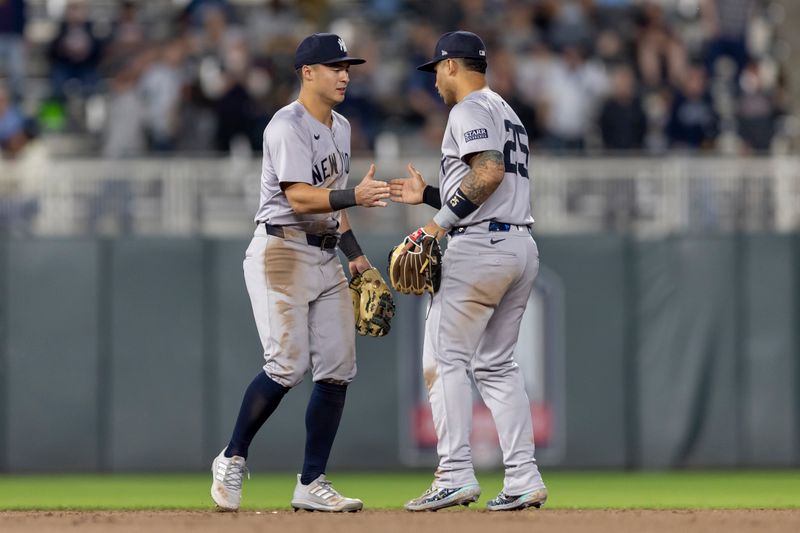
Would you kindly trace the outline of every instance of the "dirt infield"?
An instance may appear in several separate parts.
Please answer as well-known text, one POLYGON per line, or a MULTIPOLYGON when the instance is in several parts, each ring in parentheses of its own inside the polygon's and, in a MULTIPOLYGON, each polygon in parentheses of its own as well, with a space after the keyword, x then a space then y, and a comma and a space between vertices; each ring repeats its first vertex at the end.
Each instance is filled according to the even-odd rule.
POLYGON ((198 532, 224 531, 228 533, 276 531, 283 533, 360 533, 364 532, 399 533, 447 533, 530 532, 534 531, 567 533, 587 531, 617 533, 625 532, 658 533, 662 532, 701 533, 721 531, 726 533, 755 532, 762 533, 800 531, 800 510, 632 510, 628 511, 608 510, 543 510, 512 513, 491 513, 487 511, 452 510, 435 513, 413 514, 401 511, 369 511, 351 514, 295 513, 288 511, 242 512, 235 514, 196 511, 78 512, 0 512, 0 531, 7 533, 52 533, 68 531, 94 532, 198 532))

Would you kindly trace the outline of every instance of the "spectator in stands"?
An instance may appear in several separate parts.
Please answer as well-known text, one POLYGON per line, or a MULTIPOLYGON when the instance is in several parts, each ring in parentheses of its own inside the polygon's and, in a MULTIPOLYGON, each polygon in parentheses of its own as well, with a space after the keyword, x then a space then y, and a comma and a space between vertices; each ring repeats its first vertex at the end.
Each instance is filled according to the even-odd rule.
POLYGON ((493 28, 497 28, 501 19, 502 11, 495 9, 487 0, 460 0, 451 3, 458 6, 457 10, 458 20, 454 26, 456 28, 472 32, 489 37, 494 33, 493 28))
POLYGON ((15 158, 32 139, 36 136, 37 130, 35 124, 32 120, 26 118, 19 106, 13 103, 10 92, 4 85, 0 85, 0 154, 7 158, 11 159, 15 158))
POLYGON ((600 116, 600 126, 604 148, 608 150, 642 150, 644 142, 647 131, 647 118, 637 91, 635 74, 629 65, 618 65, 613 70, 610 77, 611 92, 604 104, 600 116))
POLYGON ((555 56, 545 42, 534 38, 525 46, 523 55, 517 60, 516 69, 516 85, 515 89, 524 103, 537 109, 541 109, 545 104, 545 97, 547 85, 552 77, 559 62, 559 58, 555 56))
MULTIPOLYGON (((255 150, 261 146, 261 130, 272 114, 295 96, 297 81, 292 68, 297 35, 345 24, 369 48, 361 54, 373 56, 365 68, 353 73, 345 106, 353 128, 353 149, 372 150, 376 139, 387 133, 402 147, 410 137, 421 136, 416 146, 424 147, 426 131, 435 132, 439 113, 447 111, 430 77, 412 67, 428 59, 440 32, 459 27, 483 34, 499 57, 488 74, 507 100, 513 102, 537 147, 556 150, 583 150, 586 139, 593 148, 600 133, 608 150, 642 149, 642 106, 647 114, 648 131, 643 148, 658 153, 671 146, 711 146, 714 138, 731 139, 737 128, 746 150, 761 151, 776 137, 778 147, 792 130, 792 121, 775 120, 779 109, 789 110, 788 92, 773 84, 771 71, 749 66, 745 35, 764 0, 689 0, 677 3, 664 0, 459 0, 447 3, 424 0, 370 0, 366 2, 186 0, 179 2, 111 1, 119 10, 107 41, 101 43, 87 14, 87 3, 99 10, 102 5, 86 0, 60 0, 52 5, 67 5, 63 22, 47 51, 55 98, 101 90, 106 107, 77 99, 41 105, 40 123, 53 130, 83 124, 99 108, 116 117, 127 116, 130 120, 113 119, 102 139, 102 154, 117 157, 147 153, 140 140, 145 123, 152 149, 203 152, 229 148, 232 137, 248 135, 255 150), (151 38, 168 34, 185 38, 186 48, 178 64, 171 65, 164 50, 157 60, 132 61, 153 45, 151 38), (707 105, 708 95, 696 101, 686 96, 688 86, 698 83, 697 71, 687 75, 690 59, 705 63, 720 117, 707 105), (742 75, 728 68, 729 80, 713 67, 723 55, 733 59, 742 75), (247 57, 243 72, 231 71, 230 58, 247 57), (606 100, 606 70, 613 71, 613 94, 606 100), (687 16, 686 6, 701 6, 697 17, 687 16), (100 75, 110 86, 100 86, 100 75)), ((21 55, 26 1, 0 0, 0 80, 5 76, 13 96, 19 97, 23 70, 21 55)), ((771 65, 770 48, 776 37, 768 29, 752 53, 762 64, 771 65)), ((26 104, 36 105, 37 91, 28 90, 26 104)))
POLYGON ((250 57, 246 46, 242 43, 237 46, 227 49, 224 61, 225 88, 220 98, 216 100, 215 107, 217 128, 215 138, 215 148, 220 151, 229 152, 233 142, 238 136, 245 140, 248 146, 257 148, 261 140, 261 133, 255 131, 256 117, 256 102, 248 90, 247 79, 250 69, 250 57))
POLYGON ((737 105, 737 119, 738 133, 743 143, 744 153, 759 152, 769 151, 775 133, 776 123, 779 113, 779 108, 775 92, 770 88, 766 82, 764 73, 758 62, 751 62, 745 68, 740 78, 740 94, 737 105))
POLYGON ((675 94, 667 127, 667 134, 671 148, 694 149, 705 149, 713 147, 715 141, 718 134, 718 117, 715 111, 710 93, 708 91, 706 73, 704 67, 700 65, 693 65, 688 68, 680 90, 675 94))
POLYGON ((227 0, 189 0, 184 9, 184 13, 188 16, 191 24, 196 27, 200 27, 206 24, 207 20, 207 12, 212 11, 222 13, 227 17, 231 9, 227 0))
POLYGON ((664 16, 663 9, 652 1, 646 1, 640 6, 636 43, 638 67, 643 81, 648 89, 654 89, 664 84, 677 85, 683 77, 687 63, 687 52, 682 42, 676 33, 668 24, 664 16), (662 73, 666 72, 666 80, 662 73))
POLYGON ((112 25, 111 35, 103 50, 102 65, 109 70, 114 71, 122 64, 129 62, 133 55, 138 53, 147 46, 147 37, 143 23, 140 19, 139 11, 136 2, 132 0, 124 0, 121 5, 116 19, 112 25))
POLYGON ((600 32, 597 37, 595 44, 596 54, 598 58, 607 68, 619 65, 630 65, 633 63, 630 52, 626 46, 621 35, 617 30, 611 29, 607 29, 600 32))
POLYGON ((192 86, 191 104, 195 108, 195 116, 200 113, 213 118, 215 114, 214 105, 230 87, 226 76, 225 69, 226 58, 238 55, 237 49, 246 43, 245 33, 238 26, 229 24, 225 10, 215 2, 209 2, 199 11, 203 16, 203 26, 188 33, 189 51, 189 67, 192 86))
POLYGON ((147 150, 147 143, 145 133, 145 125, 144 106, 139 89, 139 80, 144 69, 157 58, 158 49, 151 49, 140 52, 129 58, 127 63, 118 67, 109 84, 110 93, 108 100, 108 108, 105 129, 102 136, 102 156, 109 158, 119 158, 143 156, 147 150))
POLYGON ((48 54, 51 64, 51 80, 53 97, 58 100, 63 100, 69 90, 68 83, 76 83, 76 93, 82 96, 94 93, 99 82, 99 78, 97 70, 101 52, 101 40, 97 37, 92 23, 88 17, 88 10, 85 0, 69 0, 66 7, 65 15, 54 40, 49 45, 48 54))
POLYGON ((550 48, 552 48, 552 44, 549 39, 551 34, 551 30, 558 8, 558 0, 541 0, 534 4, 533 23, 537 35, 541 36, 550 48))
POLYGON ((502 24, 503 30, 497 37, 499 43, 505 48, 515 53, 524 52, 533 38, 539 38, 533 25, 535 8, 533 3, 513 1, 502 14, 503 18, 502 24))
POLYGON ((417 70, 416 66, 428 61, 432 50, 436 45, 439 34, 438 30, 427 22, 417 21, 411 27, 411 53, 406 59, 409 64, 407 69, 408 75, 406 83, 405 99, 412 113, 410 119, 417 125, 423 124, 426 116, 445 110, 445 106, 435 87, 435 79, 427 73, 417 70))
POLYGON ((383 25, 390 24, 392 20, 400 16, 404 1, 399 0, 364 0, 364 9, 369 19, 383 25))
POLYGON ((22 131, 24 127, 24 116, 19 108, 12 103, 8 89, 4 86, 0 84, 0 147, 5 146, 7 142, 22 131))
MULTIPOLYGON (((276 41, 296 40, 296 34, 305 35, 313 30, 304 30, 304 23, 300 19, 297 13, 297 3, 290 0, 270 0, 266 5, 251 12, 242 20, 247 35, 248 45, 255 58, 271 53, 276 41)), ((292 59, 288 66, 290 71, 293 64, 293 49, 292 51, 292 59)))
POLYGON ((202 28, 194 33, 193 45, 194 53, 202 58, 213 59, 220 68, 230 48, 240 46, 246 39, 243 30, 235 24, 230 24, 228 16, 223 8, 214 2, 211 2, 200 11, 203 15, 203 23, 202 28))
POLYGON ((537 117, 535 107, 521 100, 516 89, 516 66, 514 56, 511 52, 499 46, 492 54, 492 69, 487 73, 489 84, 495 92, 501 95, 511 108, 515 110, 527 132, 530 143, 539 137, 537 117))
POLYGON ((24 33, 26 21, 26 2, 22 0, 5 0, 0 2, 0 78, 5 71, 10 81, 10 87, 11 97, 18 102, 24 94, 25 78, 25 44, 24 33))
POLYGON ((586 49, 593 43, 593 31, 589 20, 590 2, 574 0, 561 0, 555 4, 555 9, 548 37, 550 44, 557 49, 576 47, 586 49))
POLYGON ((585 136, 593 123, 598 103, 607 91, 607 78, 603 66, 584 60, 584 53, 579 47, 569 46, 563 51, 560 61, 556 62, 550 77, 545 80, 543 117, 544 133, 542 144, 544 148, 556 151, 578 151, 584 148, 585 136))
POLYGON ((726 56, 732 59, 737 66, 737 76, 748 62, 748 53, 746 41, 746 35, 749 19, 754 15, 755 0, 701 0, 701 12, 706 38, 706 49, 705 54, 706 68, 710 74, 714 74, 717 60, 721 57, 726 56))
POLYGON ((629 33, 634 13, 633 4, 640 0, 592 0, 591 4, 592 10, 592 22, 598 27, 601 32, 610 29, 625 34, 629 33))
POLYGON ((401 153, 405 155, 423 155, 440 150, 443 136, 444 135, 448 117, 446 110, 442 110, 433 113, 425 117, 425 120, 418 133, 404 137, 400 146, 401 153))
POLYGON ((418 20, 423 19, 427 21, 436 21, 437 26, 435 30, 438 36, 443 28, 448 28, 443 31, 449 31, 454 28, 458 28, 460 22, 463 18, 462 11, 462 7, 459 2, 433 2, 430 0, 400 0, 405 4, 404 9, 409 16, 409 20, 418 20))
POLYGON ((185 44, 183 39, 175 39, 160 47, 157 59, 144 70, 139 86, 144 106, 144 120, 150 146, 153 151, 164 152, 174 150, 176 145, 176 134, 179 127, 178 122, 181 100, 181 96, 185 81, 183 70, 183 61, 185 57, 185 44))
POLYGON ((353 153, 361 153, 372 150, 382 122, 385 118, 379 99, 374 88, 380 62, 377 52, 377 44, 365 32, 360 34, 358 40, 353 44, 354 48, 348 51, 358 57, 364 58, 367 62, 358 69, 352 69, 349 74, 350 79, 347 88, 347 98, 335 109, 347 117, 351 125, 351 149, 353 153))

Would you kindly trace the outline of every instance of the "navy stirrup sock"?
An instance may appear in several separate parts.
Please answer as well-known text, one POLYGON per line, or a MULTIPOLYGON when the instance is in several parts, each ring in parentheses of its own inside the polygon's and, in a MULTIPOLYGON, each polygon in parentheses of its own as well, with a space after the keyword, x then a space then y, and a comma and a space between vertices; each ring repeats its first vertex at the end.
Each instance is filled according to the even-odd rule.
POLYGON ((305 458, 300 482, 306 486, 325 472, 329 456, 340 421, 345 402, 347 385, 340 385, 322 382, 316 382, 308 404, 306 415, 306 437, 305 458))
POLYGON ((280 385, 267 376, 262 370, 252 381, 245 392, 230 442, 224 453, 225 457, 240 456, 246 459, 252 439, 264 423, 274 411, 286 393, 290 389, 280 385))

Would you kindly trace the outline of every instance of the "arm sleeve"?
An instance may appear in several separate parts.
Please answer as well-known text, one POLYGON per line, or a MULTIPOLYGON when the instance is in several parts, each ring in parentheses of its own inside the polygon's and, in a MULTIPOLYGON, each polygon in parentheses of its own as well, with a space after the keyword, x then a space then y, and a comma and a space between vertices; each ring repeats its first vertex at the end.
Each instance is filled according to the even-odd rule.
POLYGON ((503 141, 500 128, 494 121, 488 110, 478 103, 468 101, 460 104, 453 109, 450 116, 451 130, 458 147, 459 156, 463 161, 471 154, 490 150, 503 151, 503 141))
POLYGON ((287 121, 279 121, 271 124, 265 131, 264 145, 269 154, 273 168, 280 182, 297 182, 313 184, 312 171, 312 152, 307 138, 305 138, 301 128, 287 121))

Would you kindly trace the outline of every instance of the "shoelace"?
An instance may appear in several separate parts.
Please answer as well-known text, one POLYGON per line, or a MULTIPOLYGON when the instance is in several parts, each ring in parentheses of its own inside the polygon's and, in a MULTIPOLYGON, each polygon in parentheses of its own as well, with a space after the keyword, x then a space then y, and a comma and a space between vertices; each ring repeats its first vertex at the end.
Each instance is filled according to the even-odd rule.
POLYGON ((319 481, 319 485, 321 485, 328 490, 335 496, 341 498, 341 496, 336 489, 332 487, 332 483, 330 480, 324 479, 326 480, 321 480, 319 481))
POLYGON ((432 484, 429 488, 419 499, 426 499, 431 496, 437 494, 441 489, 432 484))
POLYGON ((512 497, 501 491, 495 499, 495 501, 499 502, 500 503, 504 503, 509 501, 512 500, 512 497))
POLYGON ((244 465, 234 461, 230 461, 225 471, 222 483, 227 488, 232 490, 241 491, 243 480, 243 476, 246 472, 248 480, 250 477, 249 471, 244 465))

